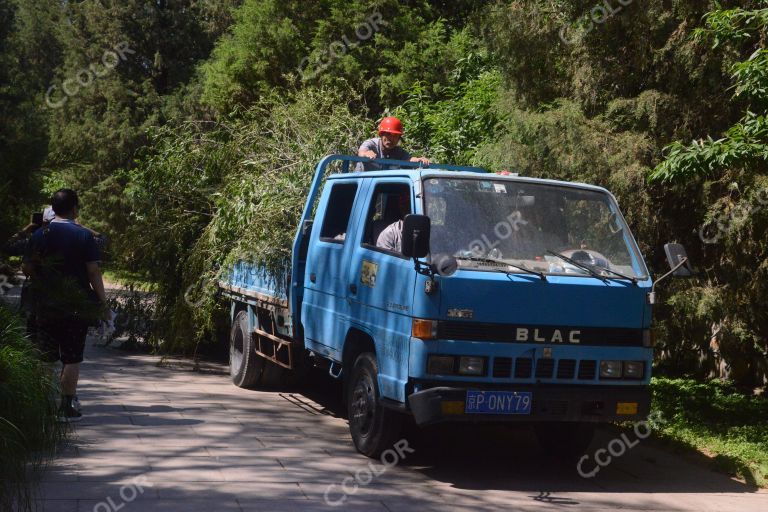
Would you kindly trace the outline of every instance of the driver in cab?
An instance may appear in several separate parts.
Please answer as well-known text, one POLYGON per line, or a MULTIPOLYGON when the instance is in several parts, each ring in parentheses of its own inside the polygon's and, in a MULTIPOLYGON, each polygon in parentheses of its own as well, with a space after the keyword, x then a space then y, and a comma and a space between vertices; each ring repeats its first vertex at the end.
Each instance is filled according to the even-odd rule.
POLYGON ((407 192, 404 191, 395 196, 388 196, 386 205, 384 218, 391 218, 393 217, 398 219, 383 229, 376 239, 376 247, 398 253, 402 253, 402 239, 403 221, 404 217, 410 213, 410 201, 407 192))

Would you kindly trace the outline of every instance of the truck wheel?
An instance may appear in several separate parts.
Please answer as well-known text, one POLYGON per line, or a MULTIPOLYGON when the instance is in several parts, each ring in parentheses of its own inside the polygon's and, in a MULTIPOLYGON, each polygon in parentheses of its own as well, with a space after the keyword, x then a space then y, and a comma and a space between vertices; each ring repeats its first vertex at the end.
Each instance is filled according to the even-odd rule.
POLYGON ((256 355, 253 347, 253 343, 248 326, 248 315, 246 311, 239 311, 235 317, 233 323, 230 335, 230 373, 234 384, 239 387, 244 388, 250 388, 255 386, 258 382, 262 374, 264 366, 264 360, 256 355))
POLYGON ((357 357, 351 373, 346 399, 351 436, 358 451, 369 457, 377 457, 383 451, 391 447, 400 433, 402 425, 402 416, 382 406, 377 379, 378 371, 376 357, 371 353, 363 353, 357 357))
POLYGON ((578 459, 586 453, 592 441, 595 431, 595 425, 587 423, 567 422, 548 422, 536 424, 535 431, 541 450, 548 455, 557 457, 566 460, 578 459))

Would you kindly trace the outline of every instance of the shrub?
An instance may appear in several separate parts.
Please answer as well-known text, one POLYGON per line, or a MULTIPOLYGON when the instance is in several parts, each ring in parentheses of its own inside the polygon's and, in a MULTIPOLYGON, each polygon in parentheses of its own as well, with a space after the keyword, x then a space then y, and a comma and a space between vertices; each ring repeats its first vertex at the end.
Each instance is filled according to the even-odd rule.
POLYGON ((6 307, 0 306, 0 452, 3 458, 0 467, 0 510, 28 510, 32 508, 33 488, 29 479, 52 453, 62 432, 57 426, 55 397, 57 388, 51 370, 40 361, 38 354, 24 334, 20 319, 6 307))

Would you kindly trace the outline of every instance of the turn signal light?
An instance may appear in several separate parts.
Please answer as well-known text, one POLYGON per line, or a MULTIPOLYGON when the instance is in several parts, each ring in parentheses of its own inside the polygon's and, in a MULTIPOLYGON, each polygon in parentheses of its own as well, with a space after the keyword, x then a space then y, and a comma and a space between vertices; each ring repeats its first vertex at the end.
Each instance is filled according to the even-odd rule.
POLYGON ((634 415, 638 414, 638 402, 618 402, 616 406, 616 415, 634 415))
POLYGON ((653 331, 649 329, 645 329, 643 332, 643 347, 654 347, 656 343, 655 342, 655 335, 653 331))
POLYGON ((436 339, 437 337, 437 328, 438 322, 434 320, 419 319, 415 318, 412 321, 412 336, 423 340, 436 339))
POLYGON ((445 401, 441 403, 441 410, 442 414, 447 415, 459 415, 464 414, 465 410, 465 402, 461 401, 445 401))

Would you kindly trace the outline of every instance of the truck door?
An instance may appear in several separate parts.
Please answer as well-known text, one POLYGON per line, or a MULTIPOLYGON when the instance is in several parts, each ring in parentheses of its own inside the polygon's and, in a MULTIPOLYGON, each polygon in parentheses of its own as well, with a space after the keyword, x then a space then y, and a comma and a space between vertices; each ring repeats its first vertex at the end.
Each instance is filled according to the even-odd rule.
POLYGON ((349 312, 347 277, 352 245, 349 238, 355 223, 350 221, 356 198, 363 182, 359 180, 329 180, 330 192, 324 194, 318 206, 317 214, 318 222, 312 233, 307 258, 304 283, 305 289, 301 315, 307 348, 336 360, 341 360, 340 348, 345 338, 349 312))
POLYGON ((348 288, 350 319, 371 335, 375 341, 379 371, 379 384, 382 395, 389 398, 404 401, 404 390, 408 375, 408 363, 412 302, 416 277, 413 261, 405 257, 394 247, 385 248, 380 244, 396 242, 400 237, 401 219, 413 211, 414 200, 410 181, 402 178, 376 179, 371 185, 373 193, 367 194, 369 201, 362 213, 364 217, 358 230, 354 256, 348 269, 348 288))

